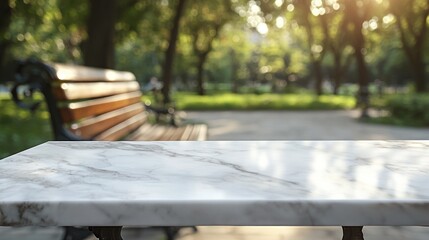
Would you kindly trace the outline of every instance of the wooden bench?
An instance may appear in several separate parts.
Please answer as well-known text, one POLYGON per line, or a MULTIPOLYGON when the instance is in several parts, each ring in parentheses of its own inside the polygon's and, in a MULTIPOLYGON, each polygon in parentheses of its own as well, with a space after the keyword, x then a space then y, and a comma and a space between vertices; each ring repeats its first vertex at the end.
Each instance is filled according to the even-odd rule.
MULTIPOLYGON (((35 91, 39 91, 43 94, 50 116, 50 120, 55 140, 70 140, 74 141, 87 140, 104 141, 127 140, 166 141, 201 141, 207 139, 207 126, 203 124, 188 124, 181 126, 161 124, 150 124, 147 118, 151 112, 157 114, 174 114, 170 109, 158 109, 146 106, 141 101, 141 88, 134 75, 130 72, 118 71, 107 69, 99 69, 82 66, 53 63, 44 63, 39 61, 29 60, 20 63, 16 72, 16 82, 11 92, 14 100, 19 106, 33 111, 37 109, 41 102, 26 103, 21 96, 31 97, 35 91)), ((88 231, 67 226, 63 239, 82 239, 88 236, 88 231)), ((174 239, 180 228, 167 226, 164 230, 168 240, 174 239)))
POLYGON ((141 100, 142 96, 139 83, 131 72, 92 68, 81 66, 52 63, 45 63, 37 61, 25 61, 19 65, 16 75, 16 83, 12 90, 13 99, 19 106, 35 110, 40 103, 25 104, 19 93, 29 96, 37 90, 42 92, 46 101, 55 140, 98 140, 102 141, 129 140, 170 141, 196 141, 207 140, 207 126, 202 124, 189 124, 182 126, 176 126, 148 123, 148 112, 141 100), (26 90, 20 90, 23 86, 26 90))

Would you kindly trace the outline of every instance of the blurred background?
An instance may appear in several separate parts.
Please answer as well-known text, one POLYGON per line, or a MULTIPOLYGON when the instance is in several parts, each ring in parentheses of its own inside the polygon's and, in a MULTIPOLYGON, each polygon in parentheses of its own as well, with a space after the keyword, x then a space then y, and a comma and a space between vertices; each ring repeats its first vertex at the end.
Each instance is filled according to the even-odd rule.
POLYGON ((142 101, 153 105, 170 106, 187 112, 187 119, 192 122, 203 122, 209 124, 209 140, 350 139, 429 139, 429 32, 429 0, 209 0, 205 1, 177 0, 1 0, 0 5, 0 159, 52 138, 48 113, 44 108, 32 113, 18 108, 12 101, 8 92, 14 81, 15 61, 31 58, 49 62, 59 62, 130 71, 135 74, 145 93, 142 101))
POLYGON ((425 0, 225 0, 199 1, 175 0, 148 1, 143 0, 6 0, 0 2, 0 146, 0 158, 50 138, 49 125, 44 123, 48 117, 46 110, 31 113, 19 110, 12 103, 8 92, 14 80, 15 61, 31 58, 49 62, 59 62, 130 71, 134 73, 146 93, 143 102, 162 105, 173 105, 180 110, 304 110, 361 109, 360 116, 367 122, 419 127, 429 127, 429 102, 428 91, 429 53, 428 27, 429 2, 425 0), (155 83, 158 92, 149 91, 155 83), (368 114, 375 109, 376 115, 368 114))
POLYGON ((177 109, 189 111, 228 110, 304 110, 361 109, 358 115, 364 122, 428 128, 429 124, 428 64, 429 60, 428 16, 429 2, 425 0, 215 0, 208 1, 168 0, 154 1, 140 0, 6 0, 0 2, 0 158, 51 138, 47 111, 31 113, 17 109, 10 99, 8 91, 14 81, 14 62, 30 58, 50 62, 68 63, 130 71, 134 73, 145 92, 144 102, 161 105, 174 105, 177 109), (158 91, 149 91, 155 83, 158 91))

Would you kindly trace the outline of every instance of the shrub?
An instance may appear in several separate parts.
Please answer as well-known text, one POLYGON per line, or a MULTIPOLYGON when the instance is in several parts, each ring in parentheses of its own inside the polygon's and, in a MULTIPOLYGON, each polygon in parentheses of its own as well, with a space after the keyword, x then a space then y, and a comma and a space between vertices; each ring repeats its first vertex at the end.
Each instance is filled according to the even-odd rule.
POLYGON ((391 117, 402 121, 412 123, 412 125, 425 126, 429 126, 429 94, 423 95, 416 94, 414 95, 398 95, 390 97, 386 101, 385 109, 389 112, 391 117))

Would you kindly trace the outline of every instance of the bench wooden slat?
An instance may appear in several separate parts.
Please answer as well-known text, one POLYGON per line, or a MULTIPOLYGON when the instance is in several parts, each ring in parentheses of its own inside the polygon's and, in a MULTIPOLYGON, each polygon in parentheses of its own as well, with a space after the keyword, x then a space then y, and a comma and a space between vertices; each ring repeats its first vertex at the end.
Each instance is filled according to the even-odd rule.
POLYGON ((142 137, 148 135, 153 132, 153 131, 156 127, 155 125, 145 124, 144 125, 140 127, 136 130, 136 134, 131 137, 131 139, 136 141, 143 140, 142 137))
POLYGON ((67 123, 75 121, 83 118, 100 114, 104 113, 124 107, 136 103, 141 102, 141 92, 134 92, 132 93, 127 93, 98 99, 79 102, 70 103, 60 109, 60 114, 63 121, 67 123))
POLYGON ((183 127, 179 127, 175 129, 174 133, 170 135, 168 139, 165 140, 167 141, 176 141, 180 140, 180 139, 184 132, 186 128, 186 126, 181 126, 183 127))
POLYGON ((136 129, 146 121, 146 115, 141 113, 127 120, 120 123, 95 137, 95 140, 106 141, 113 141, 118 140, 122 138, 131 132, 136 129))
POLYGON ((144 124, 141 126, 127 137, 127 140, 133 141, 138 140, 140 136, 150 131, 150 129, 154 127, 154 125, 148 124, 144 124))
POLYGON ((197 139, 199 132, 199 128, 196 126, 192 126, 192 130, 187 140, 197 140, 197 139))
POLYGON ((204 140, 205 138, 206 133, 206 129, 205 125, 199 124, 195 124, 197 125, 192 125, 192 131, 189 135, 188 140, 199 141, 204 140))
POLYGON ((83 83, 62 83, 52 89, 55 96, 58 100, 71 100, 100 97, 113 95, 123 93, 137 91, 140 89, 138 82, 134 81, 127 82, 111 82, 107 85, 105 82, 83 83))
POLYGON ((153 127, 148 130, 145 134, 141 134, 136 140, 145 141, 158 141, 161 136, 167 131, 168 127, 160 125, 153 125, 153 127))
MULTIPOLYGON (((128 140, 139 140, 143 141, 147 140, 154 141, 178 141, 199 140, 205 140, 204 138, 196 139, 192 139, 192 132, 195 125, 186 125, 181 127, 165 126, 153 125, 145 124, 137 130, 131 135, 129 136, 128 140)), ((206 135, 201 135, 204 136, 206 135)))
POLYGON ((53 63, 48 65, 55 69, 57 80, 64 82, 93 81, 101 81, 99 80, 108 81, 136 81, 135 75, 130 72, 119 71, 107 69, 101 69, 93 68, 82 66, 69 65, 53 63))
POLYGON ((179 140, 182 141, 187 141, 189 138, 192 132, 193 126, 191 125, 186 125, 186 127, 182 135, 179 140))
POLYGON ((199 128, 199 133, 196 139, 198 141, 204 141, 206 140, 208 136, 207 137, 208 133, 208 129, 207 125, 203 124, 197 124, 193 126, 199 128))
POLYGON ((169 141, 179 141, 186 129, 186 126, 181 127, 177 128, 176 132, 172 135, 171 135, 170 139, 166 140, 169 141))
POLYGON ((71 124, 71 131, 75 134, 82 137, 87 138, 91 138, 100 133, 118 124, 119 123, 124 121, 133 116, 144 112, 144 108, 141 103, 137 103, 127 107, 119 109, 91 118, 85 120, 78 123, 71 124))
POLYGON ((173 127, 170 126, 157 140, 162 141, 168 141, 174 134, 179 132, 180 130, 179 128, 173 127))

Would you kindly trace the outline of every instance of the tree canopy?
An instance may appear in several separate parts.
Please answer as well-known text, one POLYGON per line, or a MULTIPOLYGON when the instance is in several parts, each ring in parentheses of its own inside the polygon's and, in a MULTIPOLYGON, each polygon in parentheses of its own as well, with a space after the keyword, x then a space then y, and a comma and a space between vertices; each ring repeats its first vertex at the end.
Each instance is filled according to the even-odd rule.
MULTIPOLYGON (((164 100, 168 103, 170 91, 177 89, 191 91, 202 94, 211 89, 230 91, 257 91, 264 87, 272 91, 286 92, 296 87, 312 89, 316 94, 332 93, 339 94, 342 85, 355 84, 360 86, 359 95, 364 98, 370 86, 376 79, 391 87, 400 87, 410 83, 417 92, 428 92, 428 48, 429 2, 425 0, 298 0, 225 0, 203 1, 169 0, 154 1, 136 0, 78 0, 74 1, 60 0, 9 0, 0 2, 0 63, 2 71, 6 71, 9 60, 34 57, 47 61, 67 62, 106 68, 115 68, 132 71, 141 83, 145 83, 155 76, 164 82, 164 100)), ((4 82, 6 74, 1 74, 4 82)))

